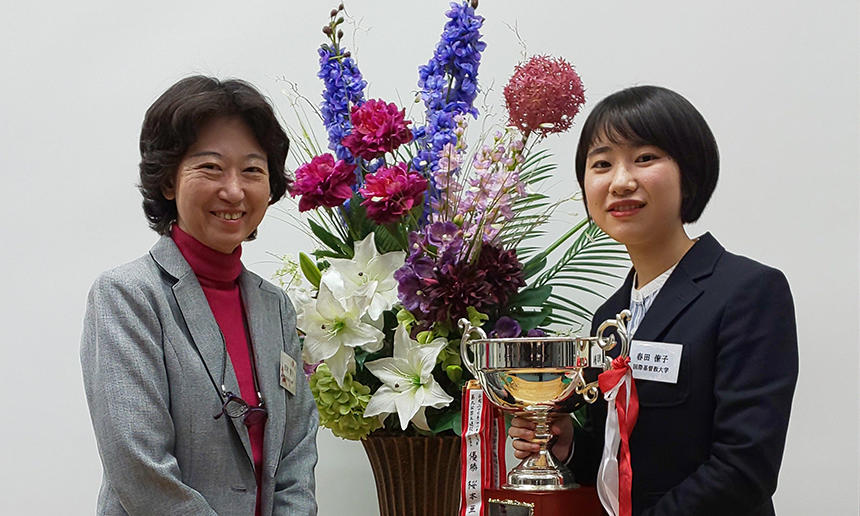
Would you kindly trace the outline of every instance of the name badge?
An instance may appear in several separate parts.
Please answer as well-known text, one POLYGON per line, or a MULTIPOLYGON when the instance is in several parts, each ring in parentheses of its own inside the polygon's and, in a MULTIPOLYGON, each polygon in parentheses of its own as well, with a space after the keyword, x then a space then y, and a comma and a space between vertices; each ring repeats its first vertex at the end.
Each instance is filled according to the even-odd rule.
POLYGON ((288 354, 282 350, 280 358, 280 385, 291 394, 295 395, 296 387, 296 378, 297 370, 296 361, 288 354))
POLYGON ((677 383, 683 345, 677 344, 632 340, 630 351, 630 364, 634 379, 641 380, 647 380, 673 384, 677 383))

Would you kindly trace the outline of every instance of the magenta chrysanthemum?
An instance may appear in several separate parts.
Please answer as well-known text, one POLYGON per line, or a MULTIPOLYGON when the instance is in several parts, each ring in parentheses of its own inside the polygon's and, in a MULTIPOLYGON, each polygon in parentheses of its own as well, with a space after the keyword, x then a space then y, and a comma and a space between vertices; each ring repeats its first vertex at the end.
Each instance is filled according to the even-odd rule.
POLYGON ((425 192, 429 186, 427 180, 417 173, 407 171, 405 164, 401 163, 394 166, 380 168, 376 172, 365 177, 365 185, 358 190, 365 199, 361 205, 367 208, 367 216, 376 223, 385 224, 398 221, 413 208, 422 204, 425 192))
POLYGON ((355 170, 356 166, 348 164, 341 160, 335 161, 333 156, 329 154, 313 157, 310 162, 303 165, 296 170, 296 179, 290 191, 292 198, 300 194, 299 211, 303 212, 323 206, 330 207, 336 207, 341 205, 353 195, 352 187, 356 181, 355 170))
POLYGON ((381 100, 376 99, 366 101, 360 106, 353 106, 351 112, 352 132, 343 138, 342 143, 354 156, 358 156, 366 160, 374 159, 412 140, 412 133, 408 126, 411 122, 405 119, 405 109, 400 111, 394 103, 387 104, 381 100))
POLYGON ((568 130, 585 100, 584 90, 580 78, 570 63, 561 58, 553 58, 546 56, 534 56, 525 63, 517 65, 513 75, 504 89, 504 96, 511 123, 519 128, 527 135, 533 132, 542 136, 568 130))

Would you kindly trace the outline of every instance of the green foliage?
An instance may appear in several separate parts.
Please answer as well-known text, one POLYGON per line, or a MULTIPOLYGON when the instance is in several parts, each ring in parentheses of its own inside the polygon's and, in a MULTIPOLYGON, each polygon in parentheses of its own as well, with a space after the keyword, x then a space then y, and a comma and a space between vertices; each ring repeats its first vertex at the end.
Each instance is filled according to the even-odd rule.
MULTIPOLYGON (((552 310, 544 324, 572 325, 581 327, 589 323, 593 313, 590 309, 564 295, 565 291, 575 291, 584 292, 600 297, 604 297, 600 291, 589 286, 613 288, 617 282, 609 282, 606 278, 617 279, 621 277, 614 270, 620 268, 626 269, 629 265, 629 260, 626 250, 619 244, 613 240, 591 221, 583 221, 564 236, 565 240, 578 232, 577 236, 564 253, 554 264, 544 270, 531 282, 530 287, 535 289, 549 287, 553 289, 543 306, 552 310)), ((555 249, 564 240, 560 239, 549 250, 555 249)), ((545 251, 532 260, 549 253, 545 251)))
POLYGON ((467 306, 467 317, 470 323, 474 327, 479 328, 489 319, 488 315, 477 311, 473 306, 467 306))
POLYGON ((352 258, 354 254, 352 247, 333 234, 331 231, 325 228, 320 224, 311 219, 307 220, 313 234, 334 253, 334 258, 352 258))
POLYGON ((316 264, 309 256, 302 252, 299 252, 299 264, 303 274, 308 281, 316 288, 319 288, 321 277, 321 273, 316 264))

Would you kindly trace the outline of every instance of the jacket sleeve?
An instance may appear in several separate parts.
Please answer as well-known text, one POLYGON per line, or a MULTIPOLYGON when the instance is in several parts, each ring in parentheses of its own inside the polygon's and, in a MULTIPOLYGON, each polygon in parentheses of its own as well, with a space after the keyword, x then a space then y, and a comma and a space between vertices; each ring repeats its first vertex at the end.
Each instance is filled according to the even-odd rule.
MULTIPOLYGON (((315 516, 317 512, 314 471, 318 458, 317 453, 316 438, 318 426, 318 414, 315 402, 299 358, 297 372, 296 393, 290 400, 282 452, 275 477, 273 515, 306 516, 315 516)), ((296 329, 296 313, 290 301, 284 293, 282 303, 283 310, 282 317, 284 334, 289 341, 288 350, 292 356, 301 357, 301 346, 296 329)))
POLYGON ((85 390, 104 473, 106 487, 113 490, 125 511, 132 515, 158 513, 212 515, 216 514, 202 495, 182 482, 178 463, 172 452, 174 445, 174 427, 169 408, 169 385, 165 366, 161 326, 157 314, 138 281, 126 274, 107 272, 97 280, 89 293, 81 343, 81 360, 85 390))
POLYGON ((784 447, 792 399, 798 372, 797 339, 793 303, 788 284, 782 273, 774 269, 760 269, 741 282, 728 301, 720 324, 715 360, 713 433, 710 457, 692 474, 658 500, 655 505, 641 514, 648 516, 665 516, 683 514, 707 515, 748 514, 766 503, 775 490, 784 447))

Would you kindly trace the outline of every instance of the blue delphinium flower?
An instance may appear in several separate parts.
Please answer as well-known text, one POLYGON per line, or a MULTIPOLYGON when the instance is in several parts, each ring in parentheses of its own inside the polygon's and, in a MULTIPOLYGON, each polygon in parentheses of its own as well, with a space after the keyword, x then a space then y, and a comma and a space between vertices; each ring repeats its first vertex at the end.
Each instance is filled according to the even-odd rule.
POLYGON ((457 126, 454 116, 469 113, 476 118, 479 111, 472 105, 478 93, 477 76, 481 53, 487 45, 480 40, 480 31, 484 18, 475 14, 474 10, 467 2, 450 4, 452 8, 445 14, 449 19, 445 26, 432 58, 426 65, 419 67, 419 84, 422 99, 426 106, 426 126, 415 130, 414 135, 421 148, 413 161, 413 167, 428 174, 436 169, 440 152, 447 143, 455 144, 457 139, 454 130, 457 126))
POLYGON ((324 44, 319 48, 320 62, 320 69, 318 76, 324 83, 323 101, 321 105, 321 111, 329 139, 329 149, 333 150, 338 159, 342 159, 348 163, 354 163, 354 159, 350 151, 341 144, 342 138, 351 131, 352 127, 350 120, 350 105, 361 105, 364 101, 364 89, 366 84, 354 60, 341 47, 324 44))

